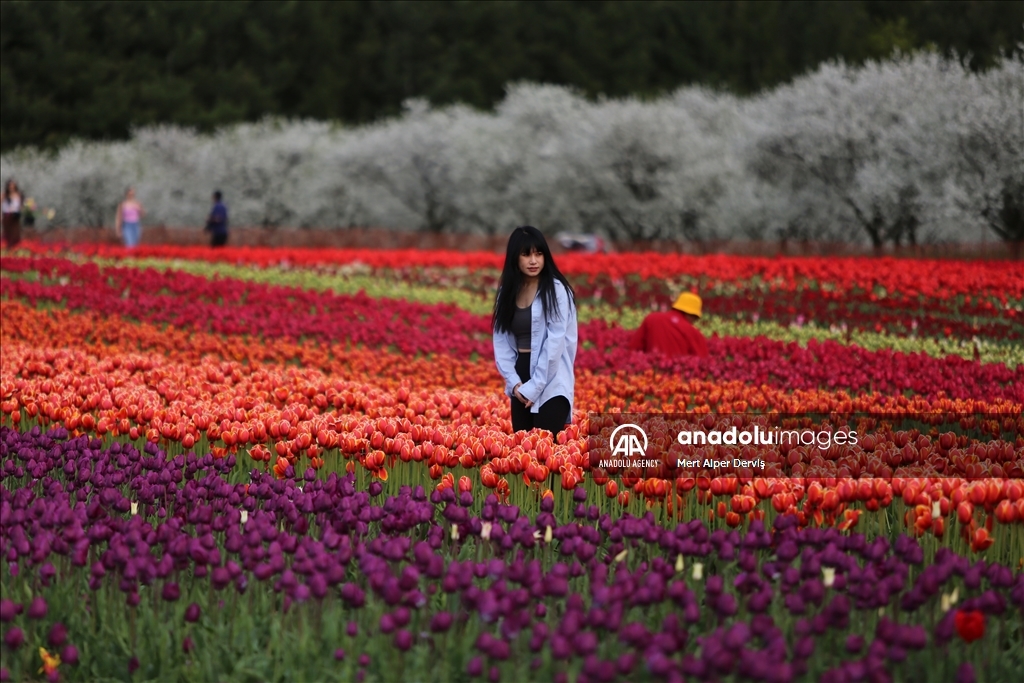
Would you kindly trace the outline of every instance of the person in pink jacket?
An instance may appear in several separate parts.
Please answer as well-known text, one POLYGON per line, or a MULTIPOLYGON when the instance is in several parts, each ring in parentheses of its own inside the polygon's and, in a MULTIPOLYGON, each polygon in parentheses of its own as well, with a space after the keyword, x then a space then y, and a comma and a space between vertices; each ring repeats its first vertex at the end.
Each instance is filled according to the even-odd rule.
POLYGON ((141 236, 141 220, 144 213, 143 206, 135 199, 135 191, 134 187, 129 187, 125 193, 125 197, 118 206, 115 222, 115 229, 118 237, 122 238, 125 247, 131 249, 139 244, 141 236))

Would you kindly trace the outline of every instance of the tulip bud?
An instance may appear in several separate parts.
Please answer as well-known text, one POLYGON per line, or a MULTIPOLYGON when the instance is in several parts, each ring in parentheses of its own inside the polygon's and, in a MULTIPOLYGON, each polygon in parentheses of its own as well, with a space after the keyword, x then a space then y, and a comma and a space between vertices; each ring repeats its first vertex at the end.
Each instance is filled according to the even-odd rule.
POLYGON ((952 606, 958 604, 959 594, 959 590, 957 586, 950 596, 950 605, 952 606))
POLYGON ((620 563, 625 560, 628 554, 628 549, 625 549, 619 553, 618 553, 614 559, 615 563, 620 563))
POLYGON ((186 609, 184 617, 186 622, 194 623, 194 622, 198 621, 201 615, 201 609, 197 603, 191 603, 186 609))
POLYGON ((4 637, 4 642, 7 647, 12 650, 16 650, 25 642, 24 634, 21 628, 15 626, 7 631, 4 637))
POLYGON ((0 621, 5 622, 13 621, 15 617, 19 612, 18 605, 9 599, 5 598, 0 601, 0 621))
POLYGON ((936 500, 932 504, 931 515, 933 519, 938 519, 941 515, 941 509, 940 502, 936 500))
POLYGON ((67 630, 65 626, 60 622, 55 622, 51 628, 49 633, 48 640, 49 645, 56 647, 63 645, 66 640, 67 630))
POLYGON ((66 663, 72 665, 77 665, 79 658, 79 653, 77 647, 74 645, 68 645, 61 651, 61 659, 66 663))
POLYGON ((698 562, 694 564, 692 572, 692 579, 696 581, 701 581, 703 578, 703 571, 704 565, 698 562))
POLYGON ((247 523, 248 519, 248 511, 243 509, 241 512, 240 519, 240 524, 243 526, 247 523))
POLYGON ((130 507, 131 515, 134 516, 138 514, 138 502, 131 502, 130 507))
POLYGON ((675 565, 675 573, 681 573, 684 568, 684 560, 682 555, 678 553, 675 565))
POLYGON ((412 635, 407 629, 402 629, 397 631, 393 640, 394 643, 397 649, 401 651, 407 651, 412 647, 413 641, 412 635))
POLYGON ((48 607, 46 601, 40 596, 36 596, 28 608, 27 613, 28 618, 39 620, 45 618, 48 611, 48 607))
POLYGON ((451 528, 451 541, 458 541, 460 537, 458 527, 456 524, 453 524, 451 528))
POLYGON ((544 543, 551 543, 553 536, 553 531, 551 526, 546 526, 544 537, 544 543))
POLYGON ((943 594, 941 597, 941 612, 946 613, 951 609, 950 594, 943 594))
POLYGON ((492 527, 492 522, 482 522, 481 525, 480 537, 484 540, 489 540, 490 538, 492 527))
POLYGON ((166 582, 162 589, 162 596, 163 600, 171 602, 176 601, 180 598, 180 586, 175 582, 166 582))
POLYGON ((823 586, 828 587, 834 586, 836 570, 832 567, 822 567, 823 579, 823 586))

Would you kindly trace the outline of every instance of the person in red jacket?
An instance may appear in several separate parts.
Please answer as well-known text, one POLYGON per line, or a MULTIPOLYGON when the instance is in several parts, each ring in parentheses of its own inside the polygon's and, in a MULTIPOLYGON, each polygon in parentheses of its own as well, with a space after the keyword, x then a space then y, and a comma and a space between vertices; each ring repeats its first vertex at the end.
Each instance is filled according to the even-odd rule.
POLYGON ((647 316, 631 340, 628 348, 648 352, 660 352, 670 355, 690 355, 708 357, 707 343, 703 335, 692 323, 701 317, 702 303, 700 297, 693 293, 683 292, 676 300, 669 311, 652 313, 647 316))

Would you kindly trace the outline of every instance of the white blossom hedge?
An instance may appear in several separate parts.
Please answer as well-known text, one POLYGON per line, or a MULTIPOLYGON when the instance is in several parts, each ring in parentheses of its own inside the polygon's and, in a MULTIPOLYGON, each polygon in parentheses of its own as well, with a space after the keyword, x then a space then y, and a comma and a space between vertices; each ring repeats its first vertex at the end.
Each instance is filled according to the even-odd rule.
POLYGON ((454 233, 501 234, 518 224, 530 223, 549 231, 593 232, 614 240, 669 239, 702 242, 725 240, 835 240, 873 245, 1024 240, 1024 61, 1008 59, 987 72, 975 73, 933 54, 920 54, 857 67, 831 62, 789 84, 746 99, 691 86, 656 100, 629 99, 589 101, 566 87, 515 84, 492 113, 456 106, 435 109, 421 101, 409 101, 402 117, 350 128, 323 122, 270 120, 233 126, 207 136, 174 125, 139 128, 124 142, 75 142, 55 152, 19 149, 0 157, 0 176, 15 177, 40 206, 54 209, 52 220, 40 219, 39 228, 110 225, 126 186, 134 186, 147 212, 145 223, 178 226, 202 224, 214 189, 223 190, 235 226, 347 228, 357 226, 454 233))

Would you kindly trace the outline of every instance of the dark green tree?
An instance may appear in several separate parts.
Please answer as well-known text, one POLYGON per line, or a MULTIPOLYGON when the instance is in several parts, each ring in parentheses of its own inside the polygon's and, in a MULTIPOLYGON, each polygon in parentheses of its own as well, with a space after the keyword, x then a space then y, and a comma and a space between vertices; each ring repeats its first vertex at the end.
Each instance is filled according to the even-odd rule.
POLYGON ((652 96, 695 82, 746 94, 783 82, 833 57, 856 62, 902 50, 933 49, 967 56, 973 68, 986 68, 1003 52, 1021 49, 1024 6, 1013 2, 968 1, 948 2, 730 0, 715 2, 452 2, 272 2, 100 1, 90 2, 6 0, 0 4, 0 149, 25 145, 56 146, 72 138, 123 139, 132 126, 165 122, 205 129, 273 114, 357 123, 395 114, 407 98, 422 97, 438 105, 458 101, 485 108, 502 99, 506 83, 525 80, 573 86, 591 96, 652 96))

